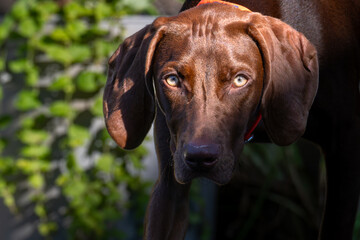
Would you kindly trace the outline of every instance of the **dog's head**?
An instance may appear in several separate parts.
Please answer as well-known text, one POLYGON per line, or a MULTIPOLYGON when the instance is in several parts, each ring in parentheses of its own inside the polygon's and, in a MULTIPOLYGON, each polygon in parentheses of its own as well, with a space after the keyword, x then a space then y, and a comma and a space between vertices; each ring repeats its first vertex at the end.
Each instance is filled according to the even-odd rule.
POLYGON ((316 50, 313 46, 303 35, 279 20, 259 14, 240 11, 230 6, 218 4, 207 4, 186 11, 174 17, 162 17, 124 41, 110 59, 108 77, 104 95, 104 112, 107 128, 110 134, 120 147, 128 149, 136 147, 141 143, 151 126, 155 113, 155 107, 165 115, 168 128, 171 134, 170 148, 173 154, 175 176, 178 182, 185 183, 198 176, 203 176, 223 185, 230 180, 237 159, 244 146, 244 136, 255 120, 257 113, 261 112, 267 133, 273 142, 280 145, 287 145, 297 140, 304 132, 309 111, 317 90, 318 82, 318 66, 316 50))

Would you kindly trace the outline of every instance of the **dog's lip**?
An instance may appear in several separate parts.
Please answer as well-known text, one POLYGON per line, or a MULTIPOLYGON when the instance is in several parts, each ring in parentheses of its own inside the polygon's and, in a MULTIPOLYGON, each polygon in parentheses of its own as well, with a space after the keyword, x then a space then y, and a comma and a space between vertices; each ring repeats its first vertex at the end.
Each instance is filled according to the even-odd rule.
POLYGON ((231 172, 230 174, 230 169, 228 173, 223 172, 225 171, 221 171, 215 167, 216 168, 212 168, 209 170, 194 170, 185 164, 184 163, 184 168, 181 170, 174 168, 174 173, 176 181, 181 184, 186 184, 190 183, 193 179, 200 178, 205 178, 211 181, 220 186, 223 185, 227 184, 232 179, 233 173, 234 168, 231 168, 231 172))
POLYGON ((182 184, 186 184, 190 183, 193 179, 200 178, 204 178, 211 181, 216 184, 220 186, 225 185, 231 181, 233 174, 232 174, 228 177, 221 179, 218 178, 206 172, 192 172, 190 175, 185 178, 180 178, 175 174, 176 177, 175 178, 178 183, 182 184))

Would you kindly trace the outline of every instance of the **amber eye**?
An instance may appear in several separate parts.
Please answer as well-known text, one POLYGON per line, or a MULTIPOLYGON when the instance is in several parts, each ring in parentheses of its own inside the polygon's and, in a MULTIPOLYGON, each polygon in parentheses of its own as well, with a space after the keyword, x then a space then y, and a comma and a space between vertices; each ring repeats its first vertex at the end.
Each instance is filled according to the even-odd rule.
POLYGON ((236 76, 233 82, 233 87, 239 88, 240 87, 244 86, 248 81, 248 79, 243 75, 240 75, 236 76))
POLYGON ((165 80, 168 85, 172 87, 176 87, 180 85, 179 84, 180 82, 178 77, 174 75, 171 75, 167 77, 166 78, 165 80))

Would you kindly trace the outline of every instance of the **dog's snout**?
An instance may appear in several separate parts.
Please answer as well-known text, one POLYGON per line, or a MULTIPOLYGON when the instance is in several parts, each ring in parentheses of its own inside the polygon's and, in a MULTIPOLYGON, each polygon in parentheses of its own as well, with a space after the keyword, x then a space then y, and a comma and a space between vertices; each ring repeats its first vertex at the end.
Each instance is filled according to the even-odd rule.
POLYGON ((184 148, 184 160, 187 166, 188 166, 192 169, 197 170, 206 170, 211 168, 217 163, 219 155, 220 155, 220 145, 216 144, 187 144, 184 148))

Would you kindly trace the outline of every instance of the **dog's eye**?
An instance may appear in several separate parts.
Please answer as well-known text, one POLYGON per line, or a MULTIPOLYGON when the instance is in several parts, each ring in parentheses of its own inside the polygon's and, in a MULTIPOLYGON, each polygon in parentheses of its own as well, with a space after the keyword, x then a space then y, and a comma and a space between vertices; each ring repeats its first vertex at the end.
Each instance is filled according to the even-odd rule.
POLYGON ((178 77, 174 75, 171 75, 167 77, 166 78, 165 80, 168 85, 172 87, 177 87, 179 84, 179 79, 178 77))
POLYGON ((233 87, 239 88, 240 87, 244 86, 248 81, 248 79, 243 75, 240 75, 236 76, 233 82, 233 87))

